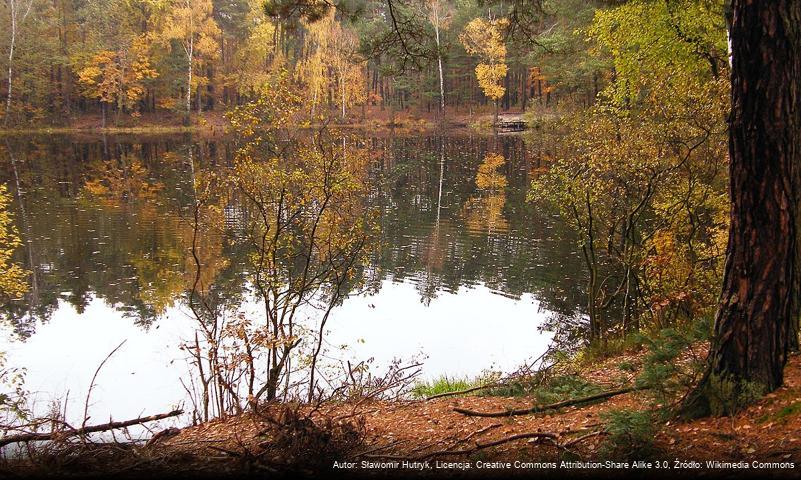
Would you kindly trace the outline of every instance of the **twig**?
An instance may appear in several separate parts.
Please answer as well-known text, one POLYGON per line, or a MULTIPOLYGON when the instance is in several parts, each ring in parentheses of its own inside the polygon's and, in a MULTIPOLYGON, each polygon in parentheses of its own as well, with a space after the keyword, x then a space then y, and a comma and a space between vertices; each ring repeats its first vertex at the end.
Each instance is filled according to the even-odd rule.
POLYGON ((496 423, 475 431, 466 437, 462 440, 459 442, 461 443, 469 441, 470 439, 476 436, 481 435, 486 432, 499 427, 503 425, 500 423, 496 423))
POLYGON ((88 410, 90 399, 91 394, 97 377, 99 373, 105 364, 127 341, 127 339, 125 339, 110 352, 98 366, 93 376, 88 389, 85 401, 84 416, 83 415, 82 429, 86 428, 86 423, 88 420, 88 410))
POLYGON ((55 438, 64 438, 92 433, 117 429, 176 416, 182 414, 184 410, 175 410, 170 412, 118 422, 111 422, 104 424, 85 427, 68 431, 55 431, 47 433, 30 433, 7 436, 0 440, 0 447, 13 443, 52 440, 55 438))
MULTIPOLYGON (((473 453, 480 450, 497 446, 514 441, 522 439, 534 438, 539 439, 547 439, 557 445, 557 435, 553 433, 543 432, 524 432, 499 439, 483 443, 478 442, 472 447, 459 450, 444 450, 432 452, 416 458, 418 460, 422 460, 440 456, 455 455, 465 455, 473 453)), ((401 455, 363 455, 367 458, 408 459, 416 459, 401 455)))
POLYGON ((619 395, 625 394, 640 389, 637 387, 629 387, 605 392, 575 399, 567 400, 547 405, 536 405, 532 407, 524 409, 511 409, 503 411, 489 412, 476 411, 458 407, 453 408, 455 412, 470 416, 485 417, 500 417, 524 415, 532 414, 550 410, 554 410, 570 406, 582 404, 598 400, 604 400, 619 395))
POLYGON ((604 430, 598 430, 581 436, 570 441, 559 445, 561 448, 568 449, 573 446, 587 439, 600 435, 608 433, 604 430))

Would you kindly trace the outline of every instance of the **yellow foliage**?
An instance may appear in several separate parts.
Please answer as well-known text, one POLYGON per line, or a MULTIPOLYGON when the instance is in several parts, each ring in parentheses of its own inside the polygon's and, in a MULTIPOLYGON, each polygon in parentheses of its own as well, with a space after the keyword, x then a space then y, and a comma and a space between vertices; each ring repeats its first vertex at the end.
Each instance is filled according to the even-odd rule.
POLYGON ((505 92, 505 88, 501 83, 507 74, 508 68, 506 64, 478 64, 475 69, 478 82, 484 93, 487 97, 493 100, 498 100, 502 98, 505 92))
POLYGON ((306 85, 306 96, 311 113, 315 115, 317 106, 326 98, 334 98, 340 110, 344 110, 365 102, 367 97, 366 86, 363 80, 365 60, 356 54, 358 47, 358 37, 351 31, 344 28, 335 16, 335 12, 332 8, 323 19, 312 23, 304 23, 309 32, 305 39, 304 57, 295 70, 295 78, 306 85))
POLYGON ((13 260, 13 253, 22 243, 13 222, 11 214, 8 210, 11 198, 5 185, 0 185, 0 296, 13 299, 20 298, 28 290, 27 277, 29 273, 13 260))
POLYGON ((148 170, 137 157, 123 156, 120 161, 96 162, 90 166, 88 177, 83 186, 84 191, 92 196, 100 198, 116 204, 118 201, 149 200, 154 199, 163 187, 162 183, 152 181, 148 170))
POLYGON ((479 190, 494 190, 496 191, 505 189, 507 185, 507 178, 497 170, 504 165, 505 161, 504 156, 493 153, 488 153, 485 157, 482 163, 479 167, 476 177, 476 185, 479 190))
POLYGON ((482 62, 490 64, 502 63, 506 61, 507 50, 503 41, 502 30, 508 23, 507 19, 502 19, 487 21, 481 18, 476 18, 467 24, 459 36, 460 41, 469 55, 478 56, 482 62))
POLYGON ((470 230, 485 230, 491 232, 508 230, 508 222, 503 214, 506 200, 505 191, 507 184, 507 179, 499 170, 506 162, 502 155, 494 153, 487 153, 479 166, 476 176, 476 186, 482 192, 479 196, 469 199, 464 208, 466 216, 466 224, 470 230))
POLYGON ((486 97, 496 101, 503 97, 505 91, 502 82, 508 71, 506 60, 507 50, 502 38, 502 30, 508 23, 507 18, 489 21, 477 17, 466 25, 459 38, 467 53, 478 57, 480 61, 475 70, 478 82, 486 97))
POLYGON ((78 83, 83 87, 83 94, 89 98, 94 98, 106 103, 114 105, 119 109, 133 109, 146 92, 144 81, 158 77, 158 73, 151 65, 149 57, 149 43, 146 34, 134 39, 130 47, 116 51, 103 50, 92 55, 84 65, 77 70, 78 83))

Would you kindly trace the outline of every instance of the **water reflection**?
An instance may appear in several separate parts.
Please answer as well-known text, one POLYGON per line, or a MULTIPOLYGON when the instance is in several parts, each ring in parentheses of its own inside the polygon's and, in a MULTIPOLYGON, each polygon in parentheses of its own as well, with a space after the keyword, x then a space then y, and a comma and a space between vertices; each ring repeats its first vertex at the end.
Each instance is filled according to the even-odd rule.
MULTIPOLYGON (((427 354, 426 374, 474 374, 493 364, 507 369, 541 352, 548 338, 536 329, 550 315, 575 316, 581 302, 580 265, 574 242, 563 225, 551 212, 538 211, 525 202, 530 170, 540 162, 520 137, 457 135, 361 137, 356 143, 369 153, 369 189, 365 202, 378 211, 379 243, 362 275, 369 293, 346 299, 328 326, 330 345, 350 344, 349 356, 389 361, 393 355, 427 354)), ((224 175, 232 164, 236 141, 192 139, 182 136, 142 137, 16 137, 0 147, 0 176, 14 194, 16 219, 24 244, 16 259, 32 272, 32 287, 24 301, 5 304, 2 311, 8 327, 29 344, 8 347, 22 363, 31 362, 36 350, 59 351, 37 334, 49 321, 60 334, 50 336, 50 342, 96 342, 97 322, 106 322, 108 336, 150 338, 151 367, 159 369, 181 357, 176 342, 164 342, 160 335, 188 323, 185 306, 194 273, 190 254, 193 230, 187 215, 195 199, 196 170, 224 175), (136 329, 120 324, 121 319, 136 329)), ((253 252, 241 238, 250 213, 236 194, 222 200, 220 229, 203 231, 204 283, 218 303, 239 309, 249 294, 249 256, 253 252)), ((96 366, 96 359, 87 365, 74 364, 88 372, 96 366)))

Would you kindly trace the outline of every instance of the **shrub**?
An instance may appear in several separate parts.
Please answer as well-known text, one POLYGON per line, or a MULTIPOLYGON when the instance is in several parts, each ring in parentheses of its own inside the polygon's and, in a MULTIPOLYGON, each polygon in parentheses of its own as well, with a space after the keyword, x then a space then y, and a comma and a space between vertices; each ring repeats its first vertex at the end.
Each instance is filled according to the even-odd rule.
POLYGON ((352 457, 358 449, 364 445, 366 431, 363 417, 346 420, 339 420, 326 416, 314 419, 310 413, 302 412, 298 405, 283 405, 278 414, 266 414, 265 419, 275 427, 265 432, 267 440, 260 445, 271 453, 269 461, 284 470, 299 470, 324 471, 329 468, 334 461, 340 461, 352 457))
POLYGON ((628 459, 641 459, 654 454, 654 445, 653 441, 656 431, 655 422, 651 412, 622 409, 617 409, 602 413, 601 416, 607 436, 603 446, 606 454, 616 457, 624 457, 628 459))
POLYGON ((644 357, 642 371, 635 381, 637 387, 645 388, 653 403, 652 407, 658 410, 661 415, 667 415, 679 400, 697 381, 703 369, 704 361, 702 357, 690 357, 683 361, 680 357, 687 352, 693 352, 689 349, 693 344, 709 339, 711 328, 708 321, 699 321, 683 329, 676 329, 672 328, 664 329, 654 336, 642 336, 642 341, 648 348, 648 354, 644 357))

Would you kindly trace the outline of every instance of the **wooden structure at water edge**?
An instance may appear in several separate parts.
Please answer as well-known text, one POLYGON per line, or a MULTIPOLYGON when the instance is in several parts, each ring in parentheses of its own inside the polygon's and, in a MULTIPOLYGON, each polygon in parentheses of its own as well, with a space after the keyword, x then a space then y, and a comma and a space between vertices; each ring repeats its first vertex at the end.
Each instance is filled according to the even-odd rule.
POLYGON ((522 118, 522 115, 518 114, 500 114, 495 127, 500 132, 519 132, 525 130, 527 127, 527 121, 522 118))

